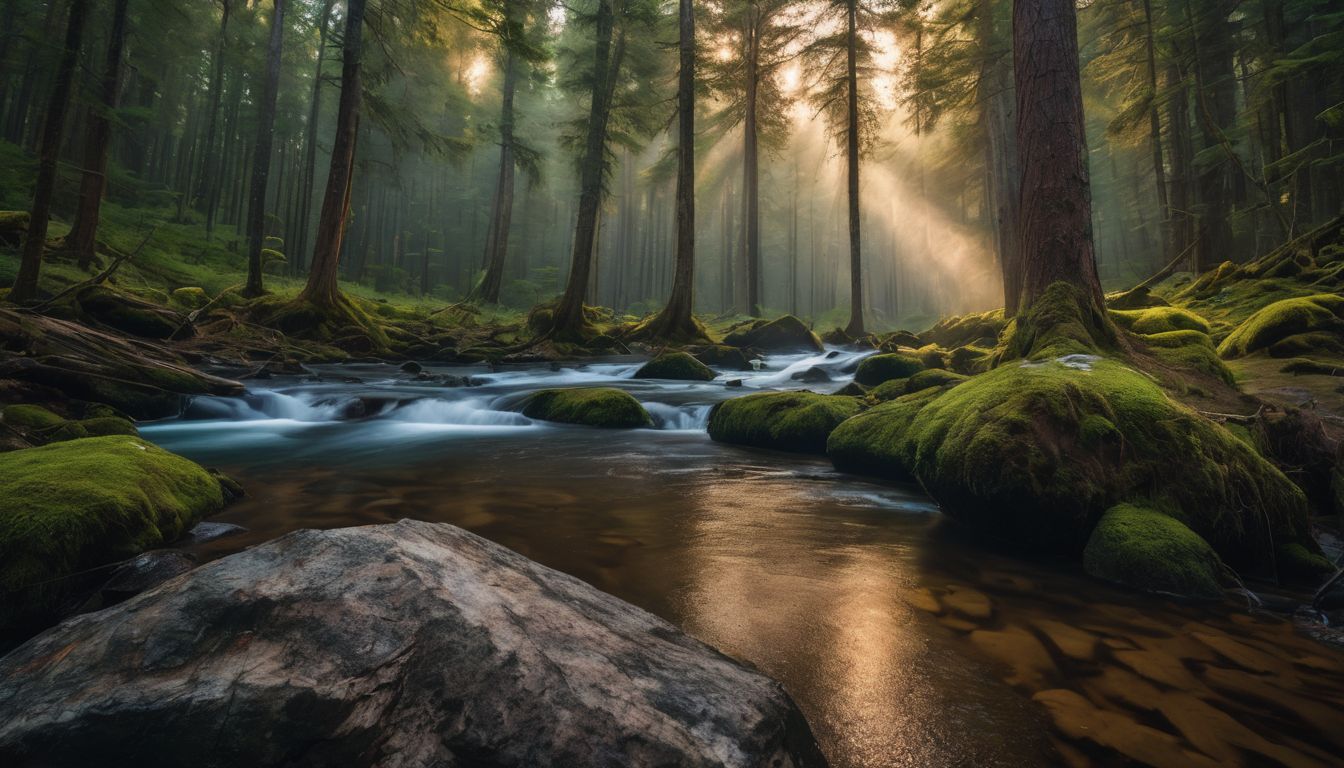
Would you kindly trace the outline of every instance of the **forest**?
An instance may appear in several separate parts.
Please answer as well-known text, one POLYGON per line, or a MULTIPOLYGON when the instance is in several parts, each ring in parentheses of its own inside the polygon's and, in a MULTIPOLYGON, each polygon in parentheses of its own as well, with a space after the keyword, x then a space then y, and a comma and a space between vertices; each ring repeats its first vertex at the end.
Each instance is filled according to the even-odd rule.
POLYGON ((1337 765, 1344 753, 1344 9, 1337 0, 0 0, 0 762, 5 765, 716 766, 1337 765))

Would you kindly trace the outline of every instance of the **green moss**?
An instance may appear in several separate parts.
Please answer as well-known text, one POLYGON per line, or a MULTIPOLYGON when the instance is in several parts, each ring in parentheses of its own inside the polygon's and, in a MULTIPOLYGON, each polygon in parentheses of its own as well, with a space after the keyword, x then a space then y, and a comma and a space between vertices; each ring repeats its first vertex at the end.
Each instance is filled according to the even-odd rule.
POLYGON ((1076 354, 1093 354, 1114 347, 1114 332, 1104 311, 1093 306, 1077 287, 1064 282, 1058 282, 1049 286, 1025 312, 1014 318, 1003 331, 1003 358, 1053 359, 1076 354))
POLYGON ((903 394, 909 394, 933 387, 942 387, 950 385, 955 385, 967 380, 967 376, 941 369, 928 369, 914 374, 905 381, 903 394))
POLYGON ((696 381, 708 381, 715 378, 715 373, 704 364, 686 352, 666 352, 652 359, 635 372, 634 379, 662 379, 696 381))
POLYGON ((76 585, 70 575, 129 557, 178 538, 201 517, 218 511, 224 503, 220 484, 201 466, 134 437, 114 436, 78 440, 0 454, 0 596, 0 623, 6 624, 49 613, 76 585))
POLYGON ((709 436, 717 441, 796 452, 821 453, 825 451, 828 436, 839 424, 861 411, 859 398, 799 392, 775 392, 755 394, 722 402, 711 411, 708 428, 709 436))
POLYGON ((724 343, 731 346, 752 348, 767 351, 798 351, 803 350, 820 352, 824 349, 821 340, 799 319, 791 315, 785 315, 770 321, 757 321, 731 333, 724 339, 724 343))
POLYGON ((924 364, 917 358, 901 353, 875 354, 862 360, 855 374, 855 381, 866 386, 875 386, 892 379, 907 378, 924 369, 924 364))
POLYGON ((967 345, 952 350, 948 355, 948 367, 955 372, 968 376, 986 372, 992 367, 993 350, 971 345, 967 345))
POLYGON ((1211 337, 1205 332, 1193 330, 1177 330, 1144 335, 1141 340, 1151 348, 1177 348, 1194 345, 1200 345, 1213 349, 1211 337))
POLYGON ((909 378, 898 378, 886 381, 872 388, 868 393, 872 399, 880 402, 884 402, 892 400, 907 394, 906 386, 909 378))
POLYGON ((1311 355, 1324 354, 1344 356, 1344 334, 1317 331, 1292 335, 1271 344, 1268 348, 1268 355, 1277 358, 1288 358, 1311 355))
POLYGON ((1281 300, 1267 306, 1256 312, 1234 329, 1218 347, 1218 354, 1225 359, 1240 357, 1270 346, 1279 341, 1295 335, 1312 332, 1339 334, 1344 333, 1344 296, 1329 294, 1318 294, 1313 296, 1281 300))
POLYGON ((879 406, 844 423, 831 437, 828 450, 838 468, 866 471, 896 478, 917 477, 949 515, 986 534, 1030 548, 1076 555, 1103 510, 1125 500, 1148 499, 1152 507, 1181 518, 1231 563, 1270 568, 1269 542, 1309 542, 1305 499, 1300 490, 1257 453, 1216 424, 1167 397, 1152 380, 1118 362, 1099 358, 1065 358, 1059 360, 1006 364, 945 391, 925 390, 935 396, 918 401, 920 393, 879 406))
POLYGON ((210 297, 201 287, 184 287, 174 290, 169 297, 169 306, 180 311, 187 312, 202 308, 209 303, 210 297))
POLYGON ((102 286, 92 286, 77 293, 77 300, 81 312, 98 323, 126 333, 147 338, 166 339, 171 337, 180 324, 171 313, 147 302, 102 286))
POLYGON ((527 397, 522 404, 522 412, 527 417, 540 420, 607 428, 631 428, 652 426, 652 419, 644 408, 634 397, 620 389, 612 388, 571 388, 540 390, 527 397))
POLYGON ((1217 555, 1206 541, 1179 521, 1159 512, 1121 503, 1104 514, 1091 534, 1083 553, 1084 569, 1092 576, 1145 591, 1216 600, 1222 593, 1219 582, 1222 565, 1217 555))
POLYGON ((1332 574, 1337 570, 1331 561, 1318 552, 1312 550, 1298 542, 1291 542, 1278 546, 1276 553, 1279 575, 1288 581, 1316 586, 1322 577, 1332 574))
MULTIPOLYGON (((921 339, 948 349, 971 345, 990 347, 995 345, 1006 324, 1003 309, 974 313, 946 318, 941 321, 920 335, 921 339)), ((913 343, 908 346, 918 346, 913 343)))
POLYGON ((733 370, 751 370, 751 365, 742 351, 735 347, 714 344, 701 346, 690 350, 695 358, 707 366, 733 370))
POLYGON ((1161 306, 1131 310, 1110 310, 1110 316, 1117 325, 1138 334, 1148 335, 1178 331, 1196 331, 1207 334, 1211 331, 1207 321, 1189 310, 1168 306, 1161 306))
MULTIPOLYGON (((1177 346, 1156 347, 1150 350, 1155 357, 1173 367, 1187 369, 1220 380, 1229 385, 1234 385, 1234 376, 1204 336, 1203 341, 1177 346)), ((1176 333, 1196 333, 1191 331, 1177 331, 1176 333)))
POLYGON ((5 407, 0 413, 0 419, 7 424, 22 430, 55 428, 65 423, 66 419, 40 406, 23 404, 18 404, 5 407))

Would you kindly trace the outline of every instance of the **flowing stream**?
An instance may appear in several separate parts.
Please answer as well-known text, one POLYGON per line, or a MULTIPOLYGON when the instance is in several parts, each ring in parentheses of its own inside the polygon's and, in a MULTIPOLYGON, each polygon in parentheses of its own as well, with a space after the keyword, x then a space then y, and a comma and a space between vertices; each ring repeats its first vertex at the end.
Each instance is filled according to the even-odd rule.
POLYGON ((253 380, 244 398, 197 398, 182 418, 143 427, 147 439, 235 476, 249 495, 215 518, 249 530, 199 546, 202 558, 218 557, 300 528, 382 523, 406 517, 457 524, 658 614, 691 634, 780 680, 802 707, 834 766, 1015 766, 1122 762, 1121 755, 1160 765, 1330 765, 1344 753, 1344 653, 1307 638, 1281 617, 1135 596, 1089 580, 1070 566, 1035 565, 980 549, 938 518, 936 505, 920 489, 836 473, 826 460, 712 443, 703 430, 713 403, 756 390, 803 387, 794 376, 819 366, 831 381, 806 387, 827 393, 847 384, 862 354, 831 350, 818 356, 771 356, 759 372, 730 373, 704 384, 634 380, 638 360, 552 367, 430 367, 419 377, 382 364, 319 367, 315 376, 253 380), (612 431, 534 422, 517 412, 518 401, 539 387, 601 385, 625 388, 647 407, 657 428, 612 431))

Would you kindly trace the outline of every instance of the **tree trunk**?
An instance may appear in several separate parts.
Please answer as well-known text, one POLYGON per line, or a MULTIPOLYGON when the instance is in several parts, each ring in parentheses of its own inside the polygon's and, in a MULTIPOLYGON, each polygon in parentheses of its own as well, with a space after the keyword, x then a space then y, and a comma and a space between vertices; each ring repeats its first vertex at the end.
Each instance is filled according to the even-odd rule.
POLYGON ((753 2, 749 8, 745 32, 746 36, 744 142, 744 259, 748 315, 755 317, 761 316, 761 302, 759 184, 759 134, 757 113, 760 75, 759 66, 759 11, 753 2))
POLYGON ((497 185, 486 249, 486 271, 478 290, 480 301, 493 304, 498 302, 507 260, 511 220, 514 198, 515 161, 514 152, 514 101, 516 86, 517 64, 515 51, 506 42, 506 60, 503 84, 500 131, 500 160, 497 185))
POLYGON ((111 115, 118 107, 129 0, 115 0, 109 36, 102 90, 102 104, 93 106, 87 141, 78 207, 71 232, 67 239, 67 247, 76 254, 79 266, 87 270, 94 257, 101 204, 106 187, 106 179, 111 138, 111 115))
MULTIPOLYGON (((1235 76, 1232 66, 1232 48, 1231 29, 1223 2, 1219 0, 1202 3, 1197 16, 1190 0, 1185 0, 1187 21, 1191 29, 1192 54, 1195 77, 1194 99, 1196 123, 1200 129, 1203 149, 1208 150, 1223 144, 1236 119, 1235 76)), ((1197 273, 1207 271, 1233 256, 1234 246, 1229 218, 1229 209, 1234 199, 1234 165, 1230 158, 1217 153, 1213 162, 1201 163, 1197 175, 1199 203, 1195 264, 1197 273)))
POLYGON ((704 338, 704 334, 695 321, 693 313, 695 225, 695 163, 694 159, 695 119, 695 20, 692 0, 679 0, 679 32, 678 125, 678 166, 676 196, 676 230, 674 275, 671 294, 665 308, 648 326, 649 335, 656 338, 687 340, 704 338))
POLYGON ((1104 304, 1094 256, 1091 225, 1091 205, 1080 78, 1074 0, 1014 0, 1014 55, 1017 110, 1017 141, 1022 172, 1019 227, 1023 282, 1018 314, 1031 307, 1051 284, 1063 281, 1079 288, 1082 299, 1092 305, 1084 309, 1102 317, 1104 304))
POLYGON ((65 124, 69 109, 70 97, 85 26, 88 0, 71 0, 64 45, 55 76, 41 136, 37 179, 27 235, 17 276, 9 297, 12 303, 26 303, 36 298, 38 282, 49 222, 51 203, 56 183, 60 150, 65 124))
POLYGON ((584 301, 588 292, 599 209, 601 203, 608 124, 613 94, 625 47, 623 30, 613 47, 614 14, 611 0, 599 0, 596 17, 593 88, 584 154, 581 169, 580 194, 571 259, 571 264, 565 292, 557 306, 553 318, 553 329, 560 334, 573 334, 586 324, 584 301))
POLYGON ((310 100, 310 107, 304 149, 304 166, 298 205, 298 229, 296 241, 290 251, 296 269, 304 267, 303 258, 307 253, 313 191, 315 184, 318 124, 321 114, 320 108, 322 91, 323 67, 328 37, 328 27, 336 0, 325 0, 319 22, 319 39, 318 56, 310 100))
POLYGON ((847 94, 848 100, 847 119, 848 204, 849 240, 851 280, 851 314, 845 333, 853 338, 864 334, 863 290, 861 252, 859 181, 860 143, 858 110, 857 45, 857 0, 848 0, 847 7, 848 26, 847 33, 847 94))
POLYGON ((268 62, 259 111, 247 217, 248 261, 248 276, 242 295, 255 297, 264 293, 262 272, 263 268, 262 254, 265 236, 266 204, 280 73, 286 0, 274 0, 268 51, 268 62))
POLYGON ((208 124, 205 143, 205 160, 196 195, 198 204, 204 207, 207 240, 212 239, 216 210, 218 202, 219 168, 219 156, 215 149, 216 131, 222 91, 228 28, 233 0, 221 0, 222 16, 218 40, 213 62, 210 89, 210 103, 208 109, 208 124))
POLYGON ((333 306, 340 298, 338 280, 339 258, 349 207, 361 101, 361 67, 362 41, 366 0, 348 0, 342 59, 342 84, 329 172, 317 230, 308 281, 301 298, 320 305, 333 306))

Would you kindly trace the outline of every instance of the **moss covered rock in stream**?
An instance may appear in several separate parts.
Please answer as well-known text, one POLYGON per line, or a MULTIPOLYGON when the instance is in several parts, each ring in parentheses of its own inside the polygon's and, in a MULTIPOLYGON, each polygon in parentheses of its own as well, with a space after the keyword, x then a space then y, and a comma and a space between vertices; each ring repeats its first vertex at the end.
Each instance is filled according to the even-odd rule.
POLYGON ((1207 540, 1226 561, 1236 566, 1272 568, 1272 543, 1298 542, 1314 550, 1308 531, 1306 497, 1280 471, 1223 428, 1169 398, 1151 379, 1122 363, 1094 356, 1074 356, 1047 360, 1010 362, 947 390, 930 389, 878 406, 845 422, 831 434, 827 449, 838 468, 920 480, 948 515, 988 535, 1026 548, 1077 555, 1102 512, 1120 502, 1145 500, 1152 508, 1179 518, 1207 540))
POLYGON ((862 410, 861 401, 855 397, 816 394, 809 392, 773 392, 750 395, 718 403, 711 411, 708 426, 709 435, 716 441, 780 450, 809 453, 824 453, 827 438, 837 426, 862 410))
POLYGON ((708 381, 715 378, 715 374, 711 369, 691 355, 685 352, 668 352, 659 355, 645 364, 635 372, 634 379, 660 379, 698 381, 708 381))
POLYGON ((854 377, 855 381, 866 386, 876 386, 890 380, 907 378, 925 369, 924 363, 916 357, 901 353, 889 353, 870 356, 861 361, 854 377))
POLYGON ((792 315, 785 315, 774 320, 768 321, 762 320, 756 321, 727 335, 723 342, 731 346, 748 348, 771 352, 810 351, 821 352, 824 348, 820 338, 797 318, 792 315))
POLYGON ((1144 591, 1215 600, 1221 595, 1220 580, 1222 565, 1216 553, 1206 541, 1180 521, 1162 513, 1127 504, 1121 504, 1108 510, 1101 518, 1091 534, 1083 553, 1083 568, 1094 577, 1132 587, 1144 591))
POLYGON ((1344 296, 1333 294, 1319 294, 1311 296, 1281 300, 1267 306, 1254 313, 1232 331, 1220 344, 1217 351, 1225 359, 1240 357, 1265 348, 1290 337, 1307 333, 1344 334, 1344 296))
POLYGON ((111 436, 75 440, 0 454, 0 627, 11 630, 15 624, 52 616, 61 602, 76 591, 81 580, 71 576, 176 540, 200 518, 218 511, 225 502, 220 482, 201 466, 135 437, 111 436))
POLYGON ((622 390, 614 388, 571 388, 540 390, 528 396, 522 403, 522 413, 527 417, 540 420, 605 428, 635 428, 652 426, 652 420, 649 414, 635 398, 622 390))

